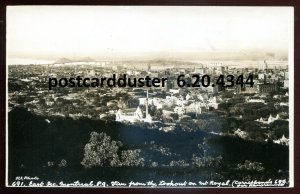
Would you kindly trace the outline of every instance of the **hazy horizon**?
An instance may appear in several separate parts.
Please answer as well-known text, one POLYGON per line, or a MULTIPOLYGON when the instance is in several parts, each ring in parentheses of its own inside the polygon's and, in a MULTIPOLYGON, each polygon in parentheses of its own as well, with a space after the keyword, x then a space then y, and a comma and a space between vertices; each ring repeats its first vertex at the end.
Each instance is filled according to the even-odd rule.
POLYGON ((293 28, 293 7, 212 7, 190 6, 7 6, 7 63, 17 59, 43 61, 55 61, 62 58, 78 59, 88 57, 98 60, 146 60, 159 58, 164 59, 187 60, 216 59, 229 59, 233 58, 242 59, 262 59, 270 57, 276 59, 283 59, 288 58, 291 36, 293 28))

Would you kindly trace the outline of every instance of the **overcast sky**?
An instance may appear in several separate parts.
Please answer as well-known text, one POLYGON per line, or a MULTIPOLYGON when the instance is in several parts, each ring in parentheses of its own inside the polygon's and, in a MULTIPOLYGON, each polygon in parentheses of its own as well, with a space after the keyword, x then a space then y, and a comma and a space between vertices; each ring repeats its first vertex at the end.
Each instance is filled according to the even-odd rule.
POLYGON ((288 7, 178 7, 134 6, 130 7, 124 6, 8 6, 7 10, 7 58, 53 57, 62 56, 68 57, 89 56, 93 57, 107 55, 111 56, 136 55, 148 53, 152 54, 166 52, 171 53, 190 52, 194 53, 201 52, 208 52, 255 49, 268 50, 282 50, 287 51, 288 47, 290 26, 293 22, 293 9, 288 7))

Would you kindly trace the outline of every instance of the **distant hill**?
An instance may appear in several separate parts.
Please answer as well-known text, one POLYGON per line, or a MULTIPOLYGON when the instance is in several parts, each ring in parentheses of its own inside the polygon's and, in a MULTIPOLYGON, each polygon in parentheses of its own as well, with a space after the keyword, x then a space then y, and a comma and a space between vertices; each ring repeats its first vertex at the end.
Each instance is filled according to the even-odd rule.
POLYGON ((54 62, 54 64, 61 64, 75 62, 95 62, 96 60, 92 58, 88 57, 83 58, 79 59, 73 59, 73 60, 63 57, 65 58, 62 58, 54 62))
POLYGON ((88 57, 86 57, 78 60, 74 60, 74 61, 79 62, 95 62, 96 60, 92 58, 88 57))
POLYGON ((54 62, 56 64, 60 64, 69 63, 73 61, 67 58, 62 58, 54 62))

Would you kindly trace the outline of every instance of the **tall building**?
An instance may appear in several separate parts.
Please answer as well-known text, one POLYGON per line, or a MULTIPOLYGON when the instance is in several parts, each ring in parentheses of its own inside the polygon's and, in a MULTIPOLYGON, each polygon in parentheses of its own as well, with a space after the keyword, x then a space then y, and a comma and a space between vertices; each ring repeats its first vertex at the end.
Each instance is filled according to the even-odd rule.
POLYGON ((263 63, 263 64, 260 65, 260 69, 264 71, 266 71, 268 69, 268 65, 265 59, 263 63))
POLYGON ((275 84, 265 83, 263 84, 257 84, 258 89, 259 93, 268 93, 272 92, 277 91, 277 85, 275 84))

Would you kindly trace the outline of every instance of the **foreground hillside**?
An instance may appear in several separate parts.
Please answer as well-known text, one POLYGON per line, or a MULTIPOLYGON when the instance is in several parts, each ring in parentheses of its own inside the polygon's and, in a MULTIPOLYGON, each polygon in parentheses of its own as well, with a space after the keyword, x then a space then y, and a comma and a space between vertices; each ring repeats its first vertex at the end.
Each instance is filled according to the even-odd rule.
POLYGON ((48 118, 34 115, 23 108, 15 108, 8 114, 9 138, 9 182, 14 181, 16 176, 37 176, 41 179, 55 181, 87 181, 92 180, 111 181, 116 180, 120 181, 177 180, 188 180, 192 181, 207 180, 225 180, 230 179, 251 180, 255 179, 262 180, 288 178, 288 147, 269 142, 261 143, 246 141, 236 137, 220 136, 206 133, 201 131, 191 132, 184 132, 179 126, 173 131, 168 133, 147 127, 128 125, 112 121, 107 121, 83 119, 75 120, 68 118, 56 117, 48 118))

